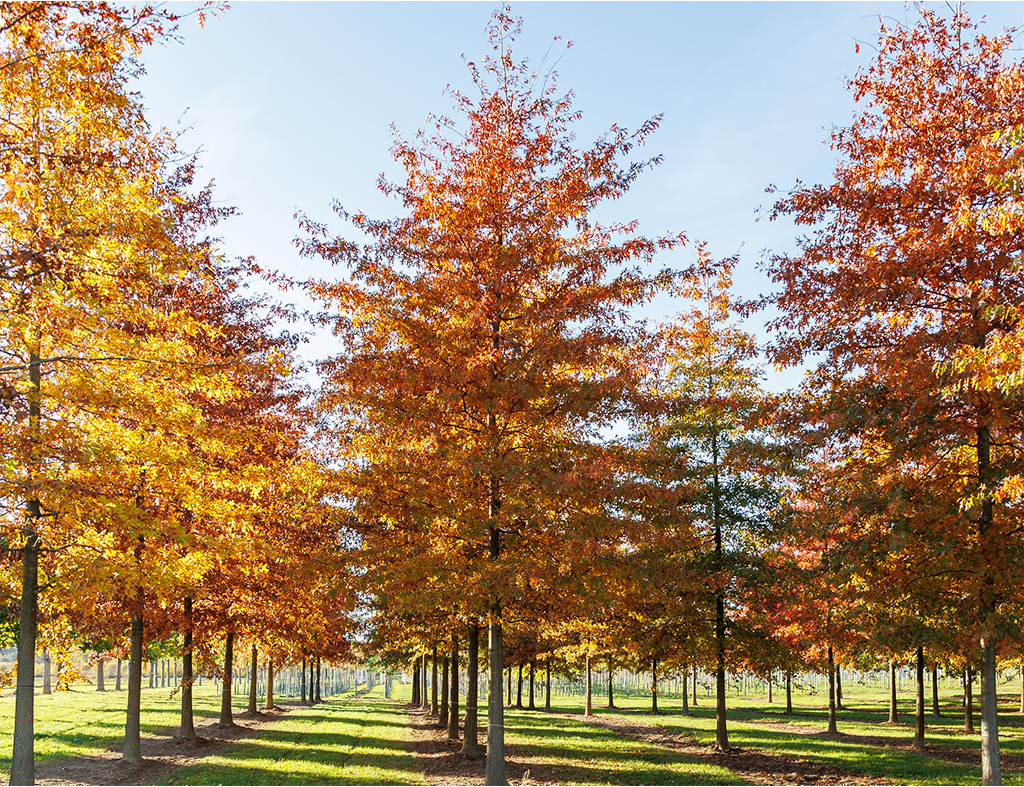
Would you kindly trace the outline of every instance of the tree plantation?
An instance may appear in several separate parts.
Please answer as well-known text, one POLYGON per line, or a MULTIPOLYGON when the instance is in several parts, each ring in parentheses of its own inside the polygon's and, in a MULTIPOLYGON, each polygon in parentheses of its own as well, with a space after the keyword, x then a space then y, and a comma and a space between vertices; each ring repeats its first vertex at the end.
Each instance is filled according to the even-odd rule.
POLYGON ((396 214, 382 219, 337 201, 327 222, 297 193, 297 253, 331 275, 302 276, 260 259, 229 259, 215 233, 234 213, 197 174, 202 156, 186 151, 180 133, 151 125, 135 82, 150 50, 221 8, 0 2, 0 462, 0 705, 10 783, 851 783, 1016 783, 1024 776, 1024 338, 1024 70, 1011 31, 988 29, 957 5, 887 20, 848 86, 857 105, 851 124, 830 132, 831 181, 769 188, 767 219, 797 224, 795 249, 761 254, 766 290, 751 300, 736 285, 747 262, 737 254, 720 259, 685 227, 648 237, 623 205, 663 157, 654 153, 661 115, 581 143, 581 115, 553 68, 571 44, 557 40, 538 66, 518 56, 523 21, 501 6, 488 23, 489 55, 465 58, 472 89, 447 88, 451 114, 431 116, 426 131, 391 135, 395 174, 377 182, 396 214), (308 324, 332 337, 332 352, 307 366, 300 354, 308 324), (771 370, 801 369, 801 384, 781 394, 768 386, 771 370), (309 312, 279 303, 278 296, 313 302, 309 312))

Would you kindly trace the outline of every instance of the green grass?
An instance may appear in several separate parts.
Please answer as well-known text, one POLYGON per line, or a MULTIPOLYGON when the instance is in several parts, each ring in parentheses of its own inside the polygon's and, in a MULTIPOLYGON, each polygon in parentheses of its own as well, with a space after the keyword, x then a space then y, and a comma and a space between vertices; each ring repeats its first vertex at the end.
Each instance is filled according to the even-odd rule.
MULTIPOLYGON (((396 685, 391 699, 383 699, 383 685, 334 697, 315 707, 298 707, 263 726, 256 737, 238 741, 171 775, 166 784, 405 784, 422 782, 421 764, 405 750, 410 731, 403 704, 409 701, 410 686, 396 685)), ((927 742, 933 754, 912 751, 913 696, 901 693, 900 725, 881 725, 887 717, 887 691, 849 686, 838 723, 842 736, 838 741, 821 735, 827 724, 827 710, 822 695, 794 695, 797 716, 785 716, 779 695, 771 705, 761 696, 729 698, 729 733, 732 746, 911 784, 978 783, 981 768, 933 756, 944 749, 978 752, 979 736, 962 734, 963 711, 951 692, 944 692, 943 719, 927 718, 927 742)), ((741 776, 685 753, 628 738, 568 716, 582 711, 582 698, 553 697, 553 713, 506 709, 506 741, 523 764, 546 768, 566 783, 607 784, 742 784, 741 776)), ((126 692, 98 693, 84 686, 75 691, 36 697, 36 761, 120 748, 123 738, 126 692)), ((706 745, 714 741, 714 712, 710 698, 702 697, 690 716, 682 716, 680 699, 660 697, 661 716, 648 715, 649 697, 616 696, 617 710, 603 709, 604 696, 594 696, 594 711, 600 716, 652 723, 706 745)), ((142 730, 150 734, 174 734, 181 700, 165 688, 143 690, 142 730)), ((1001 751, 1019 761, 1024 760, 1024 726, 1017 726, 1017 697, 1007 692, 1002 701, 1001 751)), ((195 689, 196 721, 219 714, 220 697, 212 683, 195 689)), ((0 697, 0 740, 10 741, 13 734, 13 694, 0 697)), ((1004 763, 1005 783, 1024 784, 1024 773, 1004 763)), ((9 769, 10 743, 0 750, 0 769, 9 769)), ((236 708, 245 708, 246 697, 235 698, 236 708)), ((784 760, 777 769, 787 773, 784 760)))

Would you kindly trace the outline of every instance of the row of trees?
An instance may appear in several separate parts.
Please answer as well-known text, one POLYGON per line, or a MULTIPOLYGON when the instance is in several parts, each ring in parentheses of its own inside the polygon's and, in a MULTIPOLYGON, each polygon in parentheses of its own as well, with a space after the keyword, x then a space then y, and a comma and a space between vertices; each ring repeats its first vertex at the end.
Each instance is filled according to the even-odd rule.
POLYGON ((0 5, 0 360, 0 502, 0 582, 7 632, 18 644, 16 715, 11 784, 33 783, 34 656, 38 639, 57 654, 82 645, 104 658, 131 657, 124 760, 139 763, 139 705, 144 651, 155 642, 175 647, 184 657, 182 736, 192 736, 191 687, 196 671, 218 672, 222 644, 227 638, 228 677, 234 638, 263 647, 278 664, 306 657, 319 660, 346 655, 351 591, 336 529, 315 505, 320 467, 306 444, 294 336, 275 327, 286 314, 269 301, 246 293, 245 279, 257 271, 251 262, 229 262, 218 253, 211 229, 232 210, 215 205, 210 186, 196 185, 196 160, 181 150, 173 132, 149 127, 131 81, 142 70, 136 58, 151 42, 173 38, 180 18, 164 8, 62 3, 4 3, 0 5))
MULTIPOLYGON (((984 781, 1000 781, 995 686, 997 658, 1018 658, 1021 458, 1021 129, 1024 125, 1023 70, 1010 53, 1011 32, 988 38, 958 9, 947 18, 923 9, 917 26, 882 27, 877 58, 849 82, 860 107, 851 127, 834 131, 835 183, 780 192, 771 214, 809 228, 796 254, 770 256, 763 265, 779 291, 750 304, 730 294, 735 260, 715 262, 700 243, 690 268, 650 273, 655 253, 684 246, 683 235, 642 238, 633 223, 603 224, 594 209, 621 196, 654 160, 622 163, 657 128, 657 117, 632 134, 616 126, 587 150, 574 147, 572 97, 557 94, 553 76, 513 60, 509 46, 520 26, 506 8, 495 14, 489 29, 495 54, 469 66, 479 97, 452 92, 458 119, 438 118, 434 134, 393 143, 405 182, 380 184, 403 205, 403 216, 386 222, 336 210, 374 240, 362 248, 305 219, 302 252, 346 266, 346 278, 304 285, 330 308, 326 318, 344 351, 321 364, 320 428, 359 542, 378 646, 407 660, 438 649, 456 662, 462 637, 469 644, 469 688, 475 688, 479 630, 488 629, 487 783, 504 784, 502 669, 567 653, 647 666, 657 674, 699 664, 717 674, 718 746, 728 749, 724 680, 729 665, 787 674, 815 665, 830 675, 830 729, 835 730, 835 662, 869 654, 886 661, 911 653, 980 669, 984 781), (770 357, 776 365, 805 365, 806 383, 786 397, 763 392, 755 342, 736 322, 759 307, 772 307, 770 357), (665 325, 653 326, 635 316, 665 291, 693 306, 665 325)), ((475 746, 476 721, 466 718, 466 749, 475 746)))

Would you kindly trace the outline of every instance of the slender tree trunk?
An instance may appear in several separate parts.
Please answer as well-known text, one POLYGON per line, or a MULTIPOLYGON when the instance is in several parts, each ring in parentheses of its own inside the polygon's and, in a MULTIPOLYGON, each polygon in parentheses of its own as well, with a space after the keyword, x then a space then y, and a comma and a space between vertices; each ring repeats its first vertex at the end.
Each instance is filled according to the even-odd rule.
POLYGON ((916 652, 916 662, 915 666, 916 688, 915 731, 913 744, 914 748, 923 749, 925 745, 925 708, 924 685, 924 660, 923 645, 918 645, 916 652))
POLYGON ((546 672, 545 695, 545 711, 551 712, 551 671, 550 656, 546 660, 546 672))
POLYGON ((105 692, 105 661, 101 659, 97 662, 96 681, 97 685, 96 692, 105 692))
POLYGON ((458 664, 459 648, 459 640, 457 635, 453 635, 450 674, 450 691, 449 714, 447 736, 450 741, 459 741, 459 668, 458 664))
POLYGON ((265 708, 269 710, 275 708, 274 697, 274 664, 272 659, 268 657, 266 688, 266 703, 265 708))
POLYGON ((767 678, 768 692, 768 703, 772 705, 773 699, 773 670, 769 670, 767 678))
POLYGON ((585 716, 593 716, 592 705, 592 675, 589 652, 586 657, 586 697, 585 716))
POLYGON ((535 662, 532 658, 528 666, 530 667, 529 674, 529 690, 528 709, 535 710, 535 662))
MULTIPOLYGON (((33 499, 28 501, 25 524, 23 530, 26 541, 22 551, 22 592, 20 606, 17 660, 17 680, 12 762, 10 780, 11 785, 34 785, 34 711, 35 651, 37 624, 38 586, 38 558, 40 550, 40 540, 35 531, 35 523, 39 515, 39 502, 33 499)), ((44 649, 44 673, 48 671, 48 654, 44 649)), ((34 355, 36 371, 38 375, 38 360, 34 355)), ((49 686, 44 679, 44 694, 49 686)), ((33 405, 38 407, 38 397, 33 405)))
POLYGON ((933 661, 931 673, 932 683, 932 696, 933 716, 937 718, 942 718, 939 701, 938 676, 938 671, 937 662, 933 661))
POLYGON ((421 667, 421 682, 422 686, 421 695, 421 708, 426 712, 428 712, 430 707, 426 689, 427 685, 427 679, 428 663, 429 657, 427 653, 422 654, 421 667))
POLYGON ((507 698, 505 703, 507 707, 512 707, 512 670, 511 666, 507 668, 507 698))
MULTIPOLYGON (((504 738, 504 708, 502 702, 501 676, 504 656, 501 617, 501 600, 492 592, 489 601, 489 663, 488 724, 485 785, 507 785, 504 738)), ((491 476, 489 483, 488 558, 492 561, 498 561, 500 554, 500 531, 498 525, 501 504, 500 491, 500 482, 497 476, 491 476)), ((492 346, 496 351, 499 347, 500 322, 492 325, 492 346)), ((488 429, 496 430, 496 415, 491 411, 488 415, 488 429)))
POLYGON ((836 704, 837 710, 843 710, 842 699, 843 697, 841 675, 841 666, 837 664, 835 668, 836 684, 836 704))
POLYGON ((442 659, 441 698, 441 704, 438 723, 440 727, 446 729, 448 725, 449 713, 449 674, 450 658, 446 653, 442 659))
POLYGON ((836 715, 835 674, 835 667, 833 649, 830 643, 828 647, 828 672, 829 702, 828 733, 837 733, 836 715))
POLYGON ((257 646, 254 640, 251 649, 251 658, 249 688, 248 708, 247 713, 252 716, 259 716, 257 705, 258 681, 258 661, 257 646))
POLYGON ((785 713, 788 715, 794 715, 794 712, 792 702, 792 692, 791 688, 792 684, 792 676, 790 670, 786 669, 786 709, 785 713))
POLYGON ((682 701, 683 705, 682 710, 682 715, 687 716, 691 715, 688 703, 689 685, 688 687, 689 668, 684 668, 682 672, 682 701))
POLYGON ((194 728, 193 699, 192 691, 193 677, 193 638, 192 601, 191 597, 185 597, 184 604, 185 632, 183 638, 183 654, 182 687, 179 739, 194 740, 198 737, 194 728))
POLYGON ((698 703, 697 686, 697 668, 695 665, 692 669, 692 705, 696 707, 698 703))
POLYGON ((438 703, 438 660, 436 643, 432 646, 431 691, 431 708, 430 712, 432 716, 437 717, 439 712, 438 703))
POLYGON ((1019 713, 1024 715, 1024 659, 1022 659, 1019 667, 1021 680, 1019 713))
POLYGON ((613 661, 610 656, 608 659, 608 667, 609 671, 608 678, 608 708, 615 709, 613 691, 613 661))
POLYGON ((413 707, 418 707, 421 703, 421 675, 418 664, 418 659, 414 659, 412 663, 412 694, 411 703, 413 707))
POLYGON ((229 631, 226 636, 224 672, 222 686, 221 709, 219 721, 219 727, 234 727, 232 708, 233 663, 233 651, 234 633, 229 631))
MULTIPOLYGON (((982 750, 982 785, 998 785, 1002 783, 1001 774, 998 727, 995 618, 998 602, 998 594, 996 590, 995 568, 998 563, 999 546, 997 542, 999 535, 994 522, 991 491, 985 491, 978 520, 979 548, 983 573, 980 592, 979 605, 983 626, 981 641, 982 656, 981 673, 981 728, 982 750)), ((983 490, 990 490, 992 486, 990 475, 990 432, 987 423, 981 421, 977 430, 977 456, 979 484, 983 490)))
MULTIPOLYGON (((658 690, 657 692, 658 662, 656 655, 652 660, 652 686, 651 690, 652 698, 652 713, 656 714, 660 713, 658 706, 658 690)), ((685 688, 684 690, 684 697, 685 695, 685 688)))
POLYGON ((468 641, 467 645, 468 653, 466 699, 464 730, 464 742, 461 752, 466 756, 477 757, 483 754, 478 741, 478 694, 479 674, 478 655, 480 626, 475 622, 468 627, 468 641))
POLYGON ((319 654, 315 658, 316 669, 315 692, 315 700, 318 704, 322 702, 321 685, 321 658, 319 654))
POLYGON ((516 707, 522 710, 523 706, 522 700, 523 680, 523 665, 519 663, 518 668, 517 690, 516 699, 516 707))
MULTIPOLYGON (((716 615, 715 622, 716 697, 716 750, 726 752, 730 750, 728 740, 726 708, 725 649, 726 628, 725 621, 725 595, 720 582, 715 594, 716 615)), ((713 504, 715 559, 714 565, 716 576, 719 580, 724 569, 724 558, 721 516, 721 493, 719 473, 719 456, 718 435, 712 432, 713 484, 713 504)))
POLYGON ((117 667, 115 685, 115 691, 122 691, 122 659, 118 657, 117 662, 117 667))
POLYGON ((122 760, 131 765, 139 765, 142 761, 140 736, 141 686, 144 629, 141 598, 137 598, 137 604, 131 615, 131 662, 129 672, 128 702, 123 755, 122 760))
POLYGON ((306 659, 303 657, 301 664, 301 673, 300 684, 301 702, 303 705, 307 704, 306 685, 306 659))
POLYGON ((964 684, 964 705, 965 713, 964 732, 970 734, 975 734, 975 729, 973 707, 973 678, 974 672, 972 666, 968 665, 964 672, 963 678, 964 684))
POLYGON ((898 724, 897 692, 897 681, 895 660, 890 659, 889 670, 890 695, 888 724, 898 724))

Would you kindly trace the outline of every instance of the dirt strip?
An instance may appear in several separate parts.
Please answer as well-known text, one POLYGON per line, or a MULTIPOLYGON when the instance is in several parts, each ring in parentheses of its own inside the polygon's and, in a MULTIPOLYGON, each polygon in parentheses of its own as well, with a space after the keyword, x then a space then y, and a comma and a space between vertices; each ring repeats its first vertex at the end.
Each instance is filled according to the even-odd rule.
POLYGON ((570 718, 601 727, 628 738, 662 746, 728 769, 741 778, 760 785, 887 785, 893 782, 873 776, 842 770, 825 765, 748 749, 733 748, 729 753, 715 752, 711 745, 701 744, 689 737, 670 732, 657 725, 635 720, 623 721, 602 716, 585 716, 571 713, 570 718))

